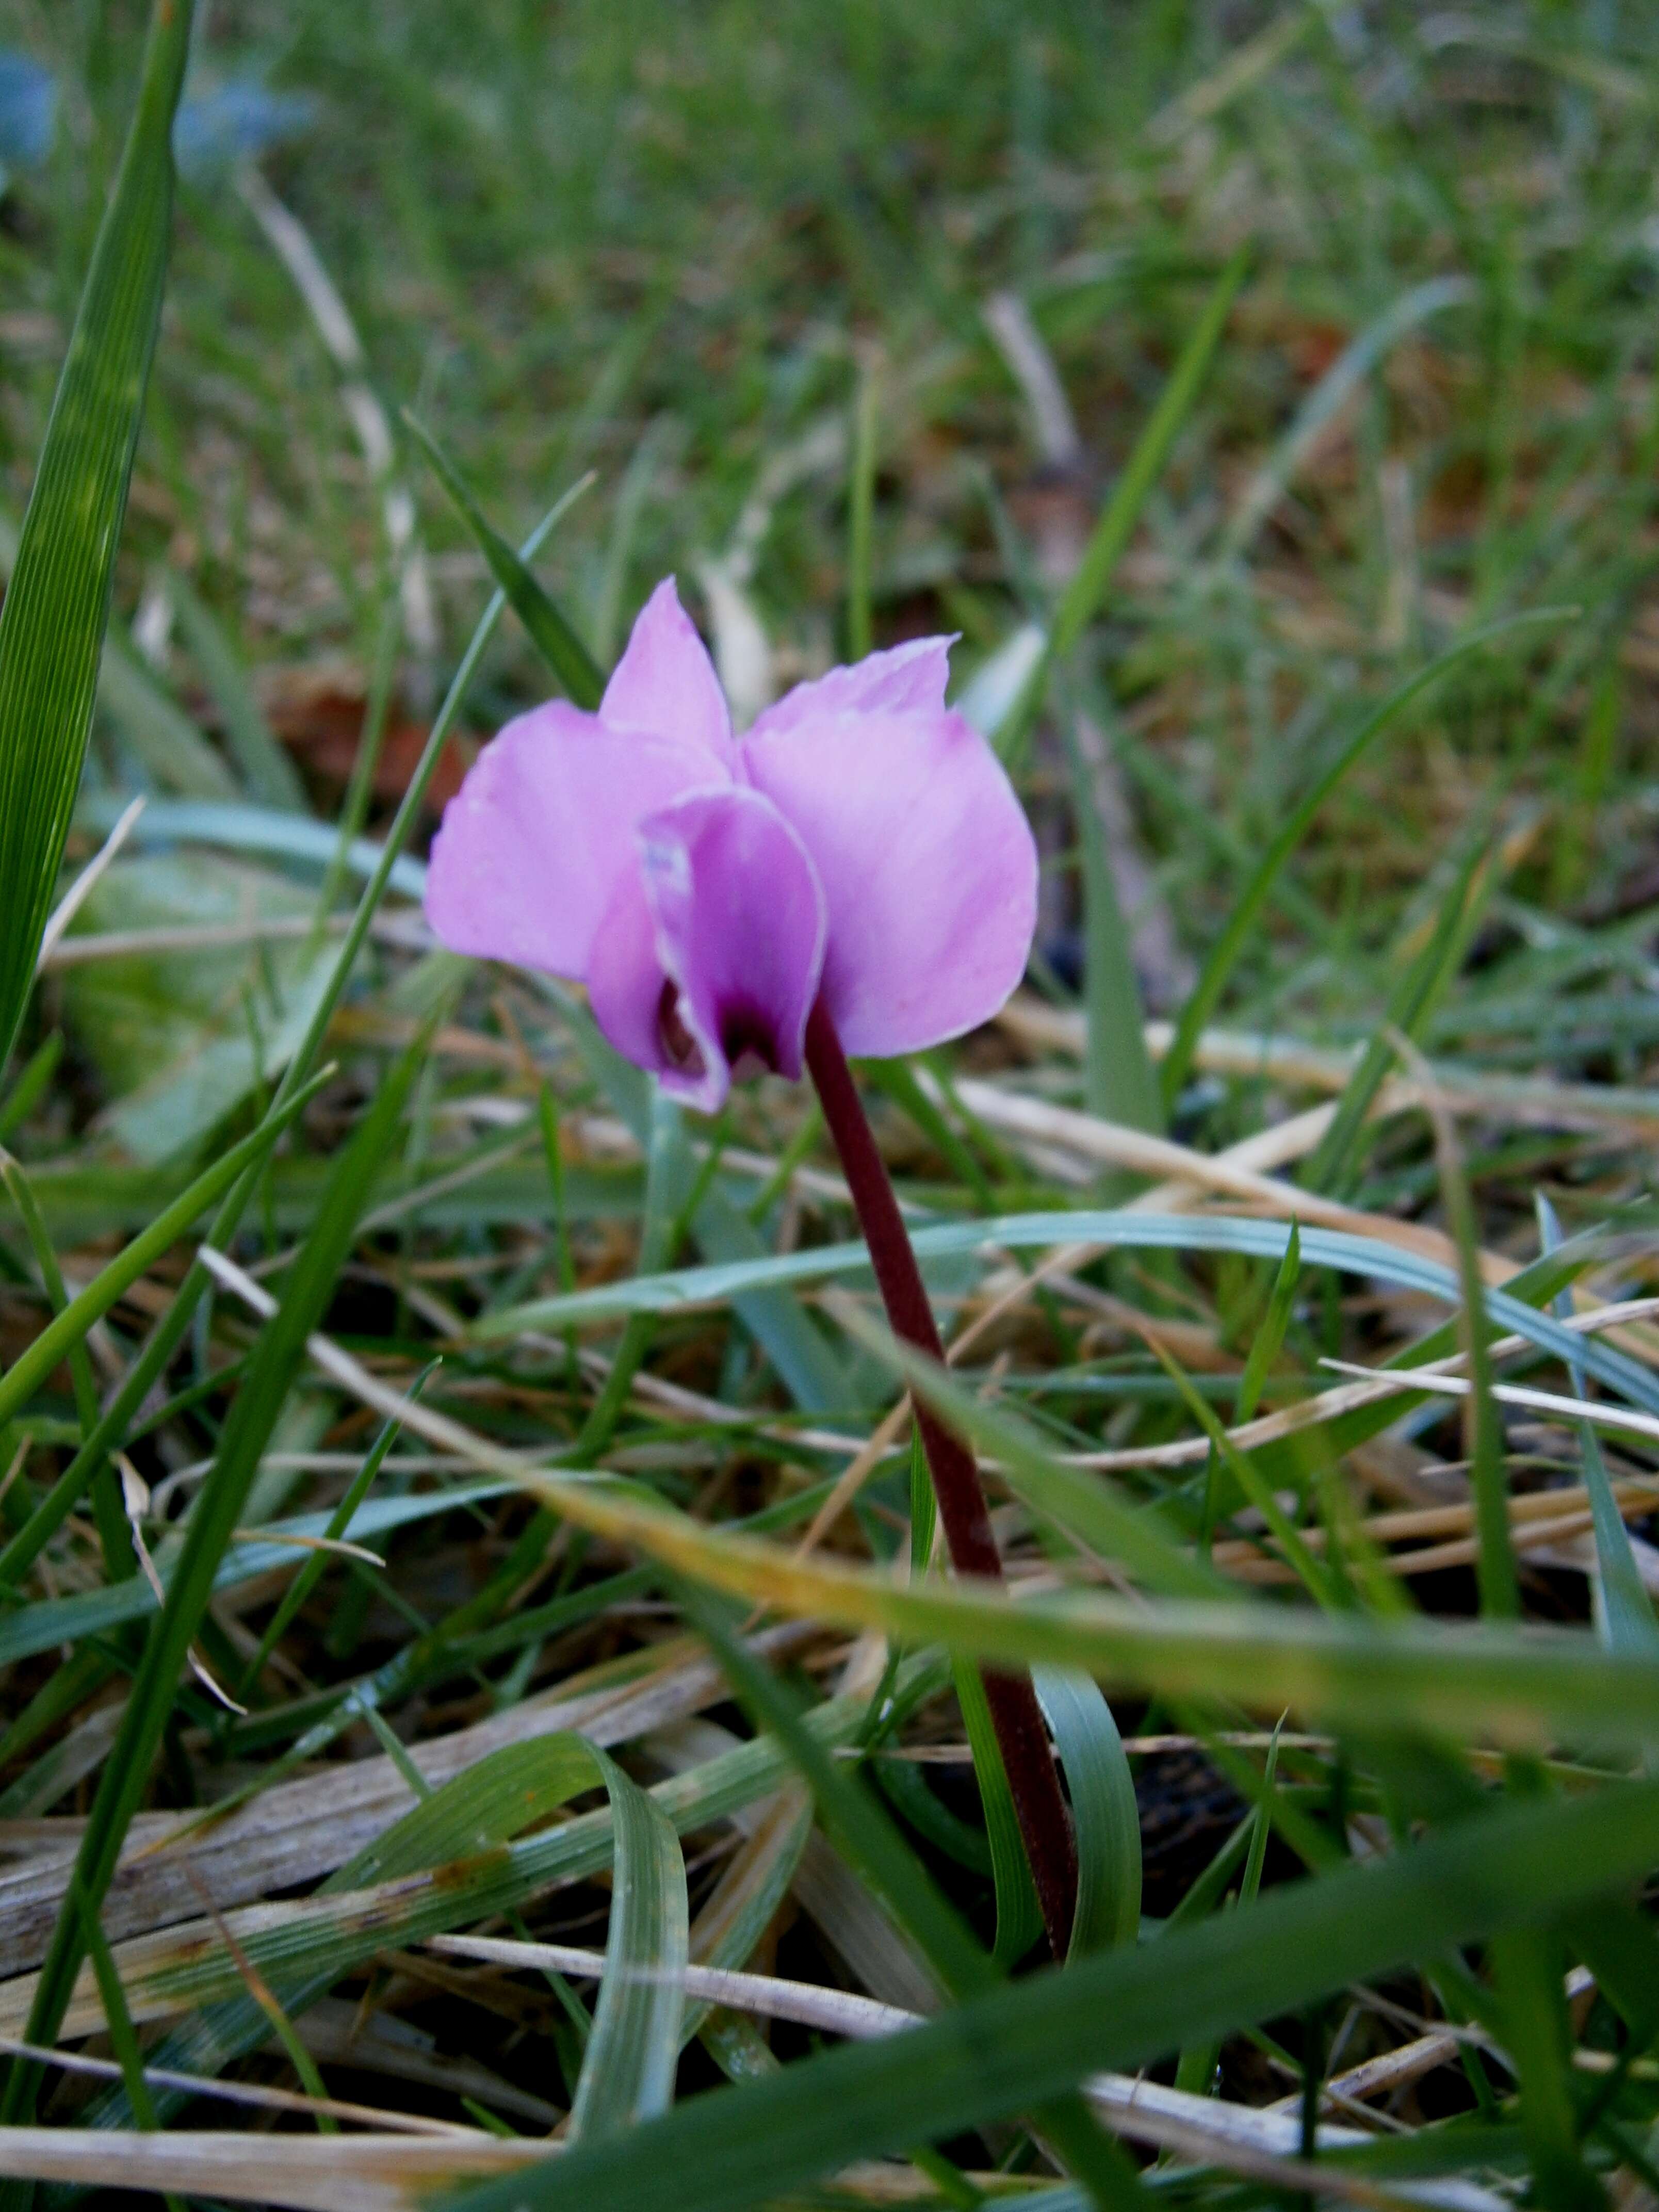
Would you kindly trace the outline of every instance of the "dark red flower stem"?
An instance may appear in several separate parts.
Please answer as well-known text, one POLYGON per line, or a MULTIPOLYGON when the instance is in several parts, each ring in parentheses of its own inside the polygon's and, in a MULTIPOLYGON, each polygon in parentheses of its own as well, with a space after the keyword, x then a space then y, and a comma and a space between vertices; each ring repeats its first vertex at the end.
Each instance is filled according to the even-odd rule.
MULTIPOLYGON (((805 1034, 805 1057, 853 1197, 891 1327, 899 1339, 929 1358, 943 1363, 944 1349, 892 1187, 835 1028, 820 999, 813 1007, 805 1034)), ((982 1680, 1051 1947, 1057 1960, 1065 1957, 1074 1910, 1077 1874, 1073 1835, 1030 1676, 983 1669, 982 1680)), ((1001 1582, 1004 1575, 975 1461, 970 1448, 918 1401, 915 1413, 951 1558, 957 1573, 1001 1582)))

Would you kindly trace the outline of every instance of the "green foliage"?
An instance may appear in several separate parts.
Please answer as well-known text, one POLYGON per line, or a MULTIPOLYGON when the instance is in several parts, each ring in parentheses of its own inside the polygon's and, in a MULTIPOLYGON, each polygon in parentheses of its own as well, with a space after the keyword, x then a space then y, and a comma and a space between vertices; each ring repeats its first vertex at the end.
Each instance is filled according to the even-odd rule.
POLYGON ((0 1067, 9 1055, 21 1022, 50 907, 86 747, 124 514, 161 307, 170 231, 173 178, 171 131, 189 43, 193 0, 158 0, 141 76, 137 107, 81 299, 0 619, 0 1067))

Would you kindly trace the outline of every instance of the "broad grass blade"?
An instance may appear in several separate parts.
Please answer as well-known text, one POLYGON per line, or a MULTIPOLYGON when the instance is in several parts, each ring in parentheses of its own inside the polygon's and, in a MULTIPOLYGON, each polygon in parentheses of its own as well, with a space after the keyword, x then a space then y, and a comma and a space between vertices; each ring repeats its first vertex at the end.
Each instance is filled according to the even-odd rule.
POLYGON ((820 1619, 1006 1666, 1052 1662, 1127 1688, 1176 1698, 1248 1698, 1255 1710, 1295 1710, 1337 1728, 1375 1733, 1431 1729, 1474 1734, 1528 1748, 1563 1738, 1582 1747, 1659 1744, 1659 1679, 1645 1661, 1611 1654, 1582 1632, 1542 1633, 1507 1624, 1433 1626, 1409 1619, 1379 1623, 1352 1613, 1322 1614, 1255 1601, 1133 1601, 1080 1590, 1017 1603, 958 1584, 900 1585, 882 1572, 797 1559, 780 1547, 709 1528, 656 1505, 642 1506, 615 1492, 526 1473, 525 1488, 580 1526, 640 1548, 674 1572, 798 1617, 820 1619))
MULTIPOLYGON (((1108 1249, 1228 1252, 1279 1261, 1290 1243, 1290 1224, 1236 1216, 1156 1215, 1124 1211, 1085 1210, 1000 1216, 963 1223, 934 1223, 913 1232, 914 1249, 923 1261, 1002 1249, 1042 1249, 1076 1243, 1108 1249)), ((480 1342, 650 1308, 658 1311, 736 1300, 755 1291, 861 1273, 870 1266, 866 1246, 849 1242, 777 1255, 685 1268, 497 1310, 473 1324, 471 1334, 480 1342)), ((1544 1291, 1522 1271, 1504 1291, 1487 1286, 1485 1301, 1491 1321, 1565 1359, 1574 1359, 1629 1403, 1659 1415, 1659 1383, 1640 1364, 1603 1342, 1577 1335, 1524 1300, 1551 1292, 1575 1272, 1575 1261, 1567 1258, 1544 1291)), ((1304 1262, 1392 1282, 1453 1306, 1460 1301, 1457 1278, 1449 1268, 1394 1243, 1345 1231, 1298 1228, 1304 1262)), ((1455 1349, 1454 1340, 1437 1334, 1414 1346, 1405 1364, 1455 1349)))
POLYGON ((157 0, 147 45, 137 111, 84 286, 0 619, 0 1067, 10 1054, 28 994, 85 755, 119 538, 165 285, 173 191, 172 125, 188 49, 194 0, 157 0))
POLYGON ((610 2144, 592 2146, 451 2200, 457 2212, 728 2212, 781 2196, 850 2162, 1023 2112, 1108 2066, 1129 2070, 1154 2063, 1182 2043, 1267 2021, 1396 1966, 1597 1897, 1646 1872, 1659 1855, 1659 1784, 1615 1785, 1576 1802, 1515 1807, 1471 1820, 1389 1860, 1277 1888, 1261 1901, 1139 1948, 1110 1951, 992 1991, 906 2034, 901 2056, 884 2043, 842 2045, 752 2085, 701 2098, 610 2144))
POLYGON ((574 2100, 569 2132, 572 2140, 594 2141, 625 2133, 640 2122, 666 2110, 672 2103, 679 2047, 684 1970, 688 1959, 689 1911, 685 1870, 678 1838, 662 1808, 600 1751, 590 1753, 596 1775, 609 1792, 615 1842, 613 1885, 605 1976, 574 2100))
POLYGON ((1033 1670, 1033 1682, 1062 1763, 1071 1803, 1079 1861, 1079 1887, 1069 1958, 1137 1942, 1143 1883, 1139 1815, 1132 1773, 1115 1718, 1099 1686, 1085 1674, 1040 1666, 1033 1670))

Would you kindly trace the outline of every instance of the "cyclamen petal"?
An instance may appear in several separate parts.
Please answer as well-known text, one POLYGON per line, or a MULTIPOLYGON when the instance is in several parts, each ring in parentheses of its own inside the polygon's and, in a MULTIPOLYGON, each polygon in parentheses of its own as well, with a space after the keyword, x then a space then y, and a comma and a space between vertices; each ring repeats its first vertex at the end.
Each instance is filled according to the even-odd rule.
POLYGON ((798 830, 822 881, 830 920, 823 986, 829 1013, 848 1054, 884 1057, 922 1048, 975 1027, 996 1012, 1021 979, 1035 929, 1038 863, 1030 830, 1002 768, 980 734, 957 714, 860 713, 750 733, 743 747, 750 779, 798 830))
POLYGON ((594 936, 620 873, 635 866, 635 831, 641 817, 686 789, 708 782, 714 765, 700 748, 633 732, 618 732, 562 702, 551 702, 508 723, 483 752, 447 809, 431 850, 425 902, 428 917, 439 939, 456 951, 507 961, 578 980, 586 977, 594 936))
POLYGON ((933 636, 872 653, 854 665, 830 669, 823 677, 799 684, 757 717, 748 735, 752 738, 796 727, 805 721, 847 713, 942 711, 948 676, 948 654, 955 636, 933 636))
POLYGON ((976 731, 943 707, 950 639, 919 640, 796 688, 737 743, 714 667, 668 579, 642 610, 596 716, 555 702, 514 721, 484 750, 446 814, 430 860, 426 908, 436 934, 455 950, 517 962, 586 981, 599 1024, 617 1048, 689 1103, 714 1110, 745 1060, 799 1076, 806 1019, 819 993, 846 1051, 879 1056, 924 1048, 993 1016, 1021 978, 1036 922, 1036 855, 1027 823, 1000 765, 976 731))
POLYGON ((805 1028, 819 987, 824 954, 825 916, 823 893, 802 840, 767 799, 739 786, 693 791, 645 817, 639 825, 640 869, 619 882, 599 935, 590 978, 591 1004, 601 1031, 628 1058, 656 1072, 665 1090, 706 1111, 719 1110, 735 1071, 747 1060, 797 1080, 802 1073, 805 1028))
POLYGON ((732 736, 728 706, 709 654, 679 600, 675 580, 671 576, 658 585, 636 620, 626 647, 609 682, 599 708, 600 718, 613 727, 642 730, 706 750, 728 768, 732 757, 732 736))

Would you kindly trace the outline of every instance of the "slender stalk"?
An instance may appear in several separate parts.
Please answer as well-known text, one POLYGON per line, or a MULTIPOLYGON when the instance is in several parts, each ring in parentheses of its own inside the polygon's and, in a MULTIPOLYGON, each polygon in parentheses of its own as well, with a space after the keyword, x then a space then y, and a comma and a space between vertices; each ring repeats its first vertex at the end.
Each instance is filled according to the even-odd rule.
MULTIPOLYGON (((897 1337, 928 1358, 943 1362, 944 1350, 898 1205, 832 1021, 820 1000, 812 1009, 805 1036, 805 1059, 854 1199, 890 1325, 897 1337)), ((982 1670, 985 1691, 1052 1949, 1057 1960, 1065 1956, 1074 1909, 1077 1874, 1073 1832, 1030 1676, 982 1670)), ((919 1403, 915 1411, 951 1559, 957 1573, 1001 1581, 1002 1568, 974 1454, 966 1443, 919 1403)))

